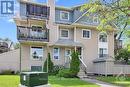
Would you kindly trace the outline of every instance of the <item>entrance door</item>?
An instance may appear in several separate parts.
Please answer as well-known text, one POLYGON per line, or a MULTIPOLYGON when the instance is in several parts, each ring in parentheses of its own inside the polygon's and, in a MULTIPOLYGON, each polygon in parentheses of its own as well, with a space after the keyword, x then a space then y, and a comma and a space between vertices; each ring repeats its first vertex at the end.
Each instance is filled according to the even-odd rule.
POLYGON ((79 57, 82 58, 82 48, 81 47, 77 47, 77 49, 76 49, 79 54, 79 57))
POLYGON ((71 49, 65 49, 65 67, 68 68, 70 67, 71 55, 71 49))

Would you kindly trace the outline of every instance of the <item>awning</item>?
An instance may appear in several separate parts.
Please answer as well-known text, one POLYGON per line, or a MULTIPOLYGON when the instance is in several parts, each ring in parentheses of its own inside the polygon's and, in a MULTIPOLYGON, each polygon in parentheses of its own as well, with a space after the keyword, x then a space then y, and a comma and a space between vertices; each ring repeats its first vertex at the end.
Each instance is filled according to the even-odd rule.
POLYGON ((54 43, 55 46, 66 46, 73 47, 71 46, 75 47, 75 46, 79 47, 83 47, 83 44, 81 43, 75 42, 72 40, 63 39, 61 41, 61 39, 54 43))

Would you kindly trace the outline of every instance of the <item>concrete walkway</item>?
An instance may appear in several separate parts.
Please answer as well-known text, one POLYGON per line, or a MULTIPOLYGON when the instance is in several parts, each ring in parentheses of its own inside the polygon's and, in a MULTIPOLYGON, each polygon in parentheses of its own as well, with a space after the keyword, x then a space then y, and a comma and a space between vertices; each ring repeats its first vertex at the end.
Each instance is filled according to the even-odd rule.
POLYGON ((109 83, 104 82, 94 79, 85 78, 81 78, 81 80, 82 80, 92 83, 96 84, 102 87, 122 87, 120 86, 115 86, 109 83))

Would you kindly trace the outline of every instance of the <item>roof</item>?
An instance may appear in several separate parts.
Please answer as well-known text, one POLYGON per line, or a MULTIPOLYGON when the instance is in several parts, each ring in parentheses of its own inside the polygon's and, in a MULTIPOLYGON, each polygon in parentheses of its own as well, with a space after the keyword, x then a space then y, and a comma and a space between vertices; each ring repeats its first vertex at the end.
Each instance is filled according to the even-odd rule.
POLYGON ((61 46, 70 46, 73 47, 71 46, 75 47, 73 46, 83 47, 83 44, 81 43, 75 42, 72 40, 66 39, 62 40, 64 39, 60 39, 56 42, 55 43, 54 45, 61 46))
MULTIPOLYGON (((44 3, 33 2, 29 0, 19 0, 19 2, 26 3, 28 3, 36 5, 47 6, 47 5, 48 4, 44 3)), ((56 6, 57 9, 70 10, 72 11, 73 9, 79 7, 83 5, 84 4, 80 5, 79 5, 71 7, 58 6, 56 6)))

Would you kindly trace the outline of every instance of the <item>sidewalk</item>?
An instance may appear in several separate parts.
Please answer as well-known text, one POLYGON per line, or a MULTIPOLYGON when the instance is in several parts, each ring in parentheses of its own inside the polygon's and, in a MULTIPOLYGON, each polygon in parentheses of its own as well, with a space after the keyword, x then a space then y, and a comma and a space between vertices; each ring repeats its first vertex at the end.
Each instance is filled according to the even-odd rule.
POLYGON ((81 80, 82 80, 92 83, 96 84, 102 87, 122 87, 120 86, 115 86, 109 83, 104 82, 94 79, 85 78, 81 78, 81 80))

